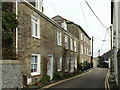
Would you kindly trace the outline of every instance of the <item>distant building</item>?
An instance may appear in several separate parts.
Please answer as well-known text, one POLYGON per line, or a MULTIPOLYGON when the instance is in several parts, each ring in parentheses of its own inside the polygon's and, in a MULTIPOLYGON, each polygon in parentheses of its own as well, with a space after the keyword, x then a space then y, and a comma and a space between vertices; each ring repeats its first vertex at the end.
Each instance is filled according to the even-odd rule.
POLYGON ((91 45, 90 47, 91 43, 90 45, 91 41, 90 43, 91 39, 87 34, 82 28, 81 26, 76 24, 73 22, 66 19, 59 15, 56 16, 52 18, 52 19, 58 23, 67 31, 68 31, 73 35, 79 40, 79 43, 76 45, 80 46, 78 48, 80 58, 80 62, 83 63, 86 61, 89 63, 90 63, 91 55, 90 56, 91 51, 91 47, 90 49, 91 45))
POLYGON ((93 58, 93 66, 94 68, 98 67, 99 63, 99 58, 93 58))
MULTIPOLYGON (((97 66, 109 67, 110 69, 110 62, 111 58, 110 60, 111 56, 111 50, 109 50, 109 51, 105 53, 99 57, 99 65, 97 66)), ((113 50, 113 53, 112 54, 114 59, 114 48, 113 50)), ((114 63, 114 60, 113 61, 114 63)))

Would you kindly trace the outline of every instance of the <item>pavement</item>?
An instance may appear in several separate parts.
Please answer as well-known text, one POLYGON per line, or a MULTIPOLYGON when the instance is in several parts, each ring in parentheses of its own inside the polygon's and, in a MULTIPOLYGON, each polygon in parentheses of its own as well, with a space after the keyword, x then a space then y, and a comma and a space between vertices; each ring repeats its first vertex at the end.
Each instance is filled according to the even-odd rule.
POLYGON ((75 89, 79 88, 80 90, 84 88, 85 90, 85 88, 88 89, 95 90, 93 89, 101 90, 105 90, 105 79, 108 69, 104 68, 96 68, 91 71, 85 74, 69 80, 67 80, 61 83, 59 83, 47 88, 43 88, 48 90, 51 89, 49 90, 58 89, 63 89, 61 90, 65 89, 69 89, 72 88, 70 89, 77 88, 75 89))
POLYGON ((109 90, 119 90, 118 86, 117 85, 115 80, 114 73, 110 73, 109 71, 110 76, 109 74, 108 82, 109 86, 109 90))

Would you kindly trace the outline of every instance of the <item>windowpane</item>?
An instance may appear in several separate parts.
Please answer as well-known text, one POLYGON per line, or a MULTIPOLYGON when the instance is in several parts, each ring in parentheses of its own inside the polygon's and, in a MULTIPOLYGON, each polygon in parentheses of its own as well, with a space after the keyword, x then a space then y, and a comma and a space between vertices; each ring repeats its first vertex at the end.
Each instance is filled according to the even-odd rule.
POLYGON ((38 37, 36 38, 40 37, 40 31, 39 28, 40 30, 39 26, 40 22, 39 24, 39 19, 38 19, 33 16, 31 16, 32 20, 31 21, 31 25, 32 33, 33 37, 38 37))
POLYGON ((31 69, 34 69, 34 67, 32 63, 31 65, 31 69))
POLYGON ((40 55, 38 54, 33 54, 31 57, 31 75, 41 74, 40 73, 40 55))
POLYGON ((61 36, 61 32, 59 31, 57 31, 57 44, 60 45, 61 45, 61 40, 62 42, 61 36))
POLYGON ((31 59, 31 64, 35 63, 34 62, 34 56, 32 56, 31 59))
POLYGON ((73 51, 73 41, 71 37, 70 41, 70 45, 72 46, 70 46, 72 51, 73 51))
POLYGON ((65 48, 68 49, 68 37, 69 36, 65 35, 65 48))
POLYGON ((35 56, 35 63, 37 63, 37 56, 35 56))
POLYGON ((37 24, 35 24, 35 36, 38 36, 37 28, 37 24))
POLYGON ((34 72, 34 67, 32 63, 31 66, 31 72, 34 72))
POLYGON ((37 72, 37 64, 34 64, 34 72, 37 72))

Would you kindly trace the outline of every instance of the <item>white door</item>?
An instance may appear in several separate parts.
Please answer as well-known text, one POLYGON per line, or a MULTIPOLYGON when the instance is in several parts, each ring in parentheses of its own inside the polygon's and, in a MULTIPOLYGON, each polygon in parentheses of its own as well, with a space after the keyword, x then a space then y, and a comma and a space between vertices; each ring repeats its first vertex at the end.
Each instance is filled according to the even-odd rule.
POLYGON ((48 59, 47 70, 47 75, 51 76, 50 77, 50 81, 53 77, 53 56, 52 55, 48 55, 48 59))
POLYGON ((74 70, 74 61, 72 56, 71 58, 71 68, 70 72, 72 72, 73 74, 74 70))

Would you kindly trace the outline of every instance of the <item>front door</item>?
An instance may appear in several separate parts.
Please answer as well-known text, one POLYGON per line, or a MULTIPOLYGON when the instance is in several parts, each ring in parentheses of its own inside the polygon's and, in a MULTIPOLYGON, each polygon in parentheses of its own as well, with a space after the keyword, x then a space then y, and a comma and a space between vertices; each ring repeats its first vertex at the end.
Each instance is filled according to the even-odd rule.
POLYGON ((70 62, 71 66, 70 72, 73 73, 74 71, 74 61, 72 56, 71 59, 71 64, 70 62))
POLYGON ((51 76, 50 77, 50 81, 53 77, 53 56, 52 55, 48 55, 48 59, 47 70, 47 75, 51 76))

